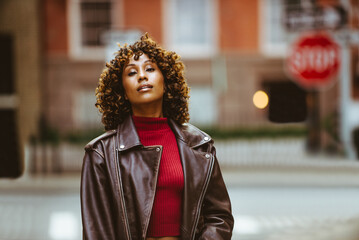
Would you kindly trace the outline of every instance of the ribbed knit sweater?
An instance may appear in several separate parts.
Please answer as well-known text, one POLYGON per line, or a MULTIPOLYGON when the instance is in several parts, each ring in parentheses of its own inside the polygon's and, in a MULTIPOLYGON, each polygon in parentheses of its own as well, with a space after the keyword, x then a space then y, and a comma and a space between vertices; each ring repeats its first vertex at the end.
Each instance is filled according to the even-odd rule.
POLYGON ((183 171, 175 135, 169 126, 166 118, 157 118, 139 117, 133 116, 134 123, 141 142, 145 146, 162 145, 163 149, 160 164, 156 190, 147 236, 148 237, 180 236, 180 228, 182 216, 182 197, 184 181, 183 171))

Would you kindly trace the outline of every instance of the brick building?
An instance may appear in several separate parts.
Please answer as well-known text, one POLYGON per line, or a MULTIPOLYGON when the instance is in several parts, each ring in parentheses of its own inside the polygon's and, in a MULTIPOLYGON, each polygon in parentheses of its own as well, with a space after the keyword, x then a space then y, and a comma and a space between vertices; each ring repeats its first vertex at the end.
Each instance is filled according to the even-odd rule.
MULTIPOLYGON (((151 36, 167 49, 176 51, 181 55, 187 68, 186 74, 191 90, 191 100, 190 104, 191 122, 201 126, 214 126, 226 128, 253 126, 282 127, 288 124, 274 124, 269 121, 269 108, 259 109, 254 106, 252 99, 255 92, 261 90, 282 89, 277 93, 284 102, 292 102, 288 111, 296 112, 296 108, 306 106, 306 93, 286 76, 284 69, 284 60, 292 35, 286 33, 281 23, 281 14, 285 1, 273 0, 252 0, 248 1, 228 0, 150 0, 42 0, 44 62, 43 89, 43 112, 49 125, 63 132, 91 128, 99 128, 100 115, 94 107, 95 100, 94 92, 106 58, 106 47, 103 36, 108 32, 123 33, 127 31, 149 32, 151 36), (299 92, 303 98, 286 101, 292 99, 294 92, 299 92)), ((320 117, 323 121, 335 113, 338 108, 338 83, 319 93, 320 117)), ((304 126, 307 115, 305 108, 303 115, 289 121, 304 126)), ((316 1, 320 4, 337 4, 337 1, 316 1)))
POLYGON ((263 81, 280 80, 288 80, 283 72, 282 59, 272 47, 277 44, 266 41, 269 37, 260 29, 268 26, 260 26, 266 22, 260 12, 272 5, 265 1, 207 0, 191 1, 165 0, 137 1, 125 0, 114 1, 108 0, 66 0, 44 0, 43 10, 45 59, 44 96, 43 108, 48 124, 63 131, 98 126, 99 117, 94 107, 94 90, 105 61, 105 47, 101 41, 100 32, 123 30, 137 30, 141 32, 149 32, 151 36, 167 49, 174 50, 182 56, 187 68, 187 77, 192 93, 191 109, 193 121, 201 125, 211 125, 236 126, 240 124, 266 124, 265 111, 256 109, 251 101, 254 92, 262 87, 263 81))

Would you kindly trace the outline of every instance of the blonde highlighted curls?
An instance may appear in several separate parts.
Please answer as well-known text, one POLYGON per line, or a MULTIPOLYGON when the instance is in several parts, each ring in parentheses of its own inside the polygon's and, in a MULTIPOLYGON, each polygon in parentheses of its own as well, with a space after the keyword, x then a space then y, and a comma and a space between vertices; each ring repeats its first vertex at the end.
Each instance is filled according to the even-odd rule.
POLYGON ((125 97, 125 91, 122 82, 122 73, 124 67, 133 55, 136 61, 142 54, 146 54, 150 59, 156 63, 164 76, 165 86, 163 101, 163 113, 164 117, 170 118, 180 124, 188 122, 189 118, 188 107, 189 89, 184 76, 184 65, 179 56, 175 52, 167 51, 161 47, 145 33, 140 40, 129 46, 126 45, 122 46, 111 61, 107 63, 100 77, 98 86, 96 89, 96 97, 97 101, 95 105, 102 114, 102 122, 107 130, 115 129, 119 123, 123 122, 126 116, 131 113, 131 104, 125 97))

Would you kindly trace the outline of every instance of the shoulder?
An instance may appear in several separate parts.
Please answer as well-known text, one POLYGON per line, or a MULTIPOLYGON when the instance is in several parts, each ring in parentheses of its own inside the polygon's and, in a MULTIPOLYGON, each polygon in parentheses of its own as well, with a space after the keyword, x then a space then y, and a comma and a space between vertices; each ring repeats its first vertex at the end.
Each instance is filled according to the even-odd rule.
POLYGON ((210 135, 209 135, 205 132, 201 130, 197 127, 189 123, 184 123, 180 125, 180 127, 183 133, 185 139, 189 144, 190 146, 195 147, 208 143, 213 143, 213 141, 210 135))
POLYGON ((104 140, 109 139, 109 138, 117 133, 117 130, 115 129, 107 131, 106 132, 90 141, 85 147, 85 149, 86 151, 95 149, 97 144, 101 141, 104 140))
POLYGON ((206 137, 211 138, 208 134, 197 127, 189 123, 183 123, 181 126, 182 130, 187 134, 193 137, 197 136, 202 137, 206 137))

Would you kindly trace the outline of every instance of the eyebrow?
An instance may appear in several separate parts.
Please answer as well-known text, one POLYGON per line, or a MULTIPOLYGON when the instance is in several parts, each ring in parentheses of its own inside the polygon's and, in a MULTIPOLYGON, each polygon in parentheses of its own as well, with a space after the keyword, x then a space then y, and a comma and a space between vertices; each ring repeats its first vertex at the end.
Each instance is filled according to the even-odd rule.
MULTIPOLYGON (((124 69, 131 66, 137 66, 134 64, 127 64, 124 68, 124 69)), ((144 63, 150 62, 151 63, 155 63, 153 61, 149 59, 150 60, 146 60, 144 63)))

